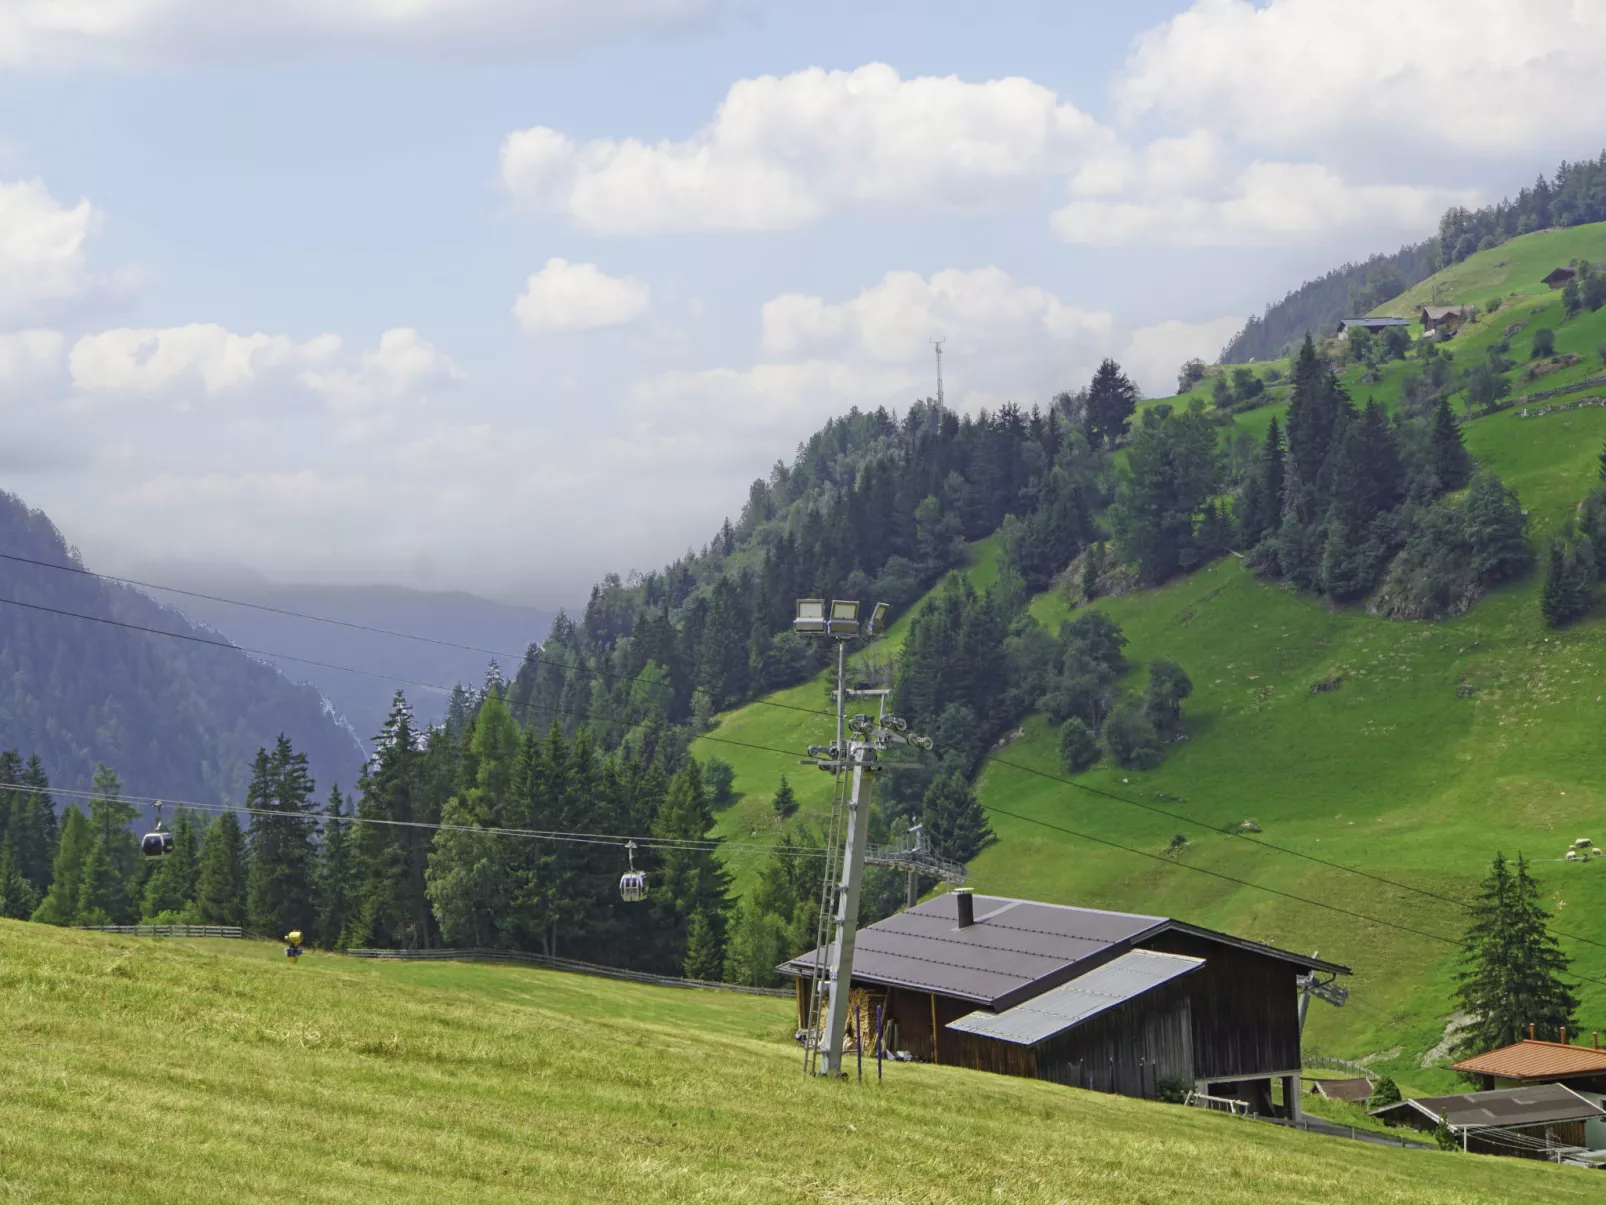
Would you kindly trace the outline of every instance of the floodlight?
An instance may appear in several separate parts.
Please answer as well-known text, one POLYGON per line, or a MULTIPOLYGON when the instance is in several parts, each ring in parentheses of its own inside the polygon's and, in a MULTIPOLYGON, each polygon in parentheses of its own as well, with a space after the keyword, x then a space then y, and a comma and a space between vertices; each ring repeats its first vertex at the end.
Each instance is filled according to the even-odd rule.
POLYGON ((855 636, 859 631, 858 614, 860 605, 858 601, 836 600, 831 603, 829 620, 827 629, 832 636, 843 638, 855 636))
POLYGON ((866 635, 873 637, 880 636, 884 632, 886 619, 890 604, 883 602, 877 602, 874 607, 866 629, 866 635))
POLYGON ((798 599, 794 624, 794 631, 803 634, 819 635, 827 632, 825 599, 798 599))

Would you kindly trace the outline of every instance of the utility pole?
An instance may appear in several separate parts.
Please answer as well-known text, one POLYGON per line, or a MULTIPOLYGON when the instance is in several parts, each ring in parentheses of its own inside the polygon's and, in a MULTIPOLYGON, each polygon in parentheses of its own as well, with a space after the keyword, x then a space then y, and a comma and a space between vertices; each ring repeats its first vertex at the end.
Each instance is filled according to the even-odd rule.
MULTIPOLYGON (((800 599, 793 629, 803 634, 824 636, 838 640, 836 739, 829 747, 810 746, 808 762, 838 777, 827 841, 827 859, 817 943, 804 1036, 805 1070, 833 1078, 842 1074, 858 914, 864 868, 868 859, 869 776, 878 771, 877 752, 899 744, 930 750, 932 739, 908 734, 906 722, 884 712, 887 689, 848 690, 846 676, 846 643, 859 635, 858 602, 832 601, 800 599), (845 714, 848 699, 878 699, 878 715, 845 714), (841 871, 837 870, 835 854, 838 830, 842 833, 841 871)), ((877 604, 863 634, 873 637, 883 632, 888 605, 877 604)))
POLYGON ((937 402, 940 408, 944 403, 944 393, 942 375, 942 359, 945 336, 931 340, 935 350, 937 385, 937 402))

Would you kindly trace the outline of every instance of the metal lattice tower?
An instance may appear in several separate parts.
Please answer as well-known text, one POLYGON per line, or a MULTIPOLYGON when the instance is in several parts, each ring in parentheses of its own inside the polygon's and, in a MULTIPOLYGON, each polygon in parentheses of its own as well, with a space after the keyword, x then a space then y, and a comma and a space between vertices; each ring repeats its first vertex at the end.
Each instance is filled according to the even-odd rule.
POLYGON ((932 340, 935 351, 937 382, 937 395, 936 400, 940 408, 944 403, 944 391, 942 373, 942 364, 943 346, 946 338, 938 338, 932 340))

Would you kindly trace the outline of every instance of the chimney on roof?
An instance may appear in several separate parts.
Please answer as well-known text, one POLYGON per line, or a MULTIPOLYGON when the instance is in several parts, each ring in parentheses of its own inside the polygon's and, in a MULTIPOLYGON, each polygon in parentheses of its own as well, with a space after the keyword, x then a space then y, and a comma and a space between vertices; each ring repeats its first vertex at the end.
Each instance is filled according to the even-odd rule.
POLYGON ((959 928, 970 927, 974 922, 974 898, 971 888, 961 887, 953 890, 957 911, 957 923, 959 928))
POLYGON ((1566 1027, 1562 1026, 1560 1029, 1560 1044, 1568 1044, 1567 1031, 1566 1027))
POLYGON ((1599 1038, 1599 1030, 1593 1032, 1593 1041, 1594 1049, 1598 1050, 1600 1049, 1599 1038))
POLYGON ((1530 1024, 1530 1029, 1529 1040, 1535 1040, 1535 1023, 1531 1021, 1530 1024))

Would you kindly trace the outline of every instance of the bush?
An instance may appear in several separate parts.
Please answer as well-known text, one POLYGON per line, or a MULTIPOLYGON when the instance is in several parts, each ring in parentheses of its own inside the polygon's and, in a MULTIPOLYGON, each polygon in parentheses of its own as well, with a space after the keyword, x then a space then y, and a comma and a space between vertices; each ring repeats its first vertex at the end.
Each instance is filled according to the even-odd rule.
POLYGON ((1176 1076, 1164 1076, 1156 1080, 1156 1100, 1160 1102, 1180 1104, 1184 1103, 1193 1086, 1190 1081, 1176 1076))
POLYGON ((1386 1075, 1381 1077, 1375 1082, 1372 1093, 1367 1103, 1369 1109, 1376 1109, 1400 1102, 1402 1098, 1399 1088, 1392 1078, 1386 1075))
POLYGON ((1159 764, 1163 756, 1163 750, 1154 725, 1145 712, 1144 706, 1131 698, 1117 705, 1106 721, 1104 731, 1106 748, 1118 764, 1126 768, 1147 769, 1159 764))
POLYGON ((1554 354, 1555 341, 1554 330, 1542 327, 1535 331, 1531 348, 1530 359, 1536 359, 1548 357, 1554 354))
POLYGON ((1073 716, 1065 721, 1061 727, 1059 747, 1061 764, 1065 772, 1073 774, 1084 772, 1099 760, 1101 753, 1096 737, 1081 718, 1073 716))
POLYGON ((1580 291, 1580 298, 1583 306, 1593 312, 1601 308, 1606 302, 1606 274, 1597 272, 1589 276, 1584 282, 1580 291))

